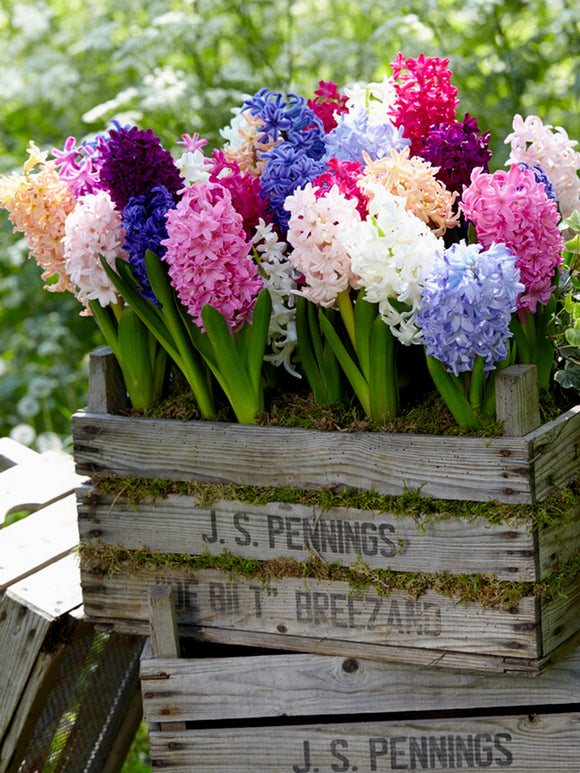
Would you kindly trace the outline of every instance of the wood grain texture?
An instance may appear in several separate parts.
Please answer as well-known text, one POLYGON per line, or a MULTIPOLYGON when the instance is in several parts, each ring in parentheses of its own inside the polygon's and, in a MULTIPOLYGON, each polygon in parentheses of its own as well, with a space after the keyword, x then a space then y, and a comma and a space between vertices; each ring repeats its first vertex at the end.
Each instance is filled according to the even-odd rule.
POLYGON ((71 456, 61 451, 51 451, 37 455, 33 460, 11 467, 0 474, 0 525, 8 514, 24 510, 33 512, 71 493, 83 482, 84 478, 74 473, 74 463, 71 456))
POLYGON ((89 386, 87 406, 90 411, 97 413, 117 413, 130 407, 130 402, 127 394, 121 369, 110 347, 106 346, 92 352, 89 359, 89 386))
POLYGON ((526 436, 531 445, 531 457, 534 461, 534 488, 536 501, 543 501, 559 489, 580 478, 580 404, 553 421, 548 423, 526 436))
POLYGON ((195 480, 263 486, 291 486, 310 489, 326 486, 343 486, 374 490, 380 493, 399 495, 407 490, 419 491, 421 495, 436 498, 525 503, 535 499, 531 483, 532 466, 527 438, 474 438, 378 433, 347 433, 207 422, 185 422, 93 414, 81 410, 73 416, 74 454, 79 474, 103 473, 170 480, 195 480))
POLYGON ((23 605, 7 593, 0 601, 0 740, 5 734, 42 646, 54 620, 50 615, 42 614, 23 605))
POLYGON ((176 600, 178 624, 214 628, 217 641, 222 629, 269 634, 287 634, 305 642, 300 648, 307 652, 310 640, 334 640, 335 651, 342 652, 352 642, 364 643, 510 657, 537 658, 542 654, 538 651, 536 599, 527 597, 520 600, 517 609, 509 612, 474 604, 457 604, 453 600, 429 591, 416 600, 400 591, 394 591, 387 597, 379 597, 374 589, 357 596, 347 583, 290 578, 272 580, 266 589, 259 582, 233 578, 211 570, 190 573, 174 570, 120 572, 109 575, 82 571, 82 581, 86 614, 94 619, 148 622, 148 589, 156 584, 172 585, 176 600))
POLYGON ((536 429, 541 425, 537 376, 537 369, 535 365, 513 365, 497 373, 495 380, 496 406, 496 417, 498 421, 503 421, 503 434, 507 436, 523 436, 536 429))
POLYGON ((492 716, 460 719, 456 718, 300 725, 265 728, 245 728, 190 730, 180 733, 150 733, 152 766, 176 773, 305 773, 340 771, 385 771, 407 769, 421 769, 431 773, 450 768, 461 771, 484 767, 493 770, 509 769, 513 773, 577 773, 580 752, 580 713, 572 712, 555 714, 492 716))
POLYGON ((495 708, 507 706, 554 706, 576 703, 580 696, 580 648, 537 677, 518 677, 404 664, 385 663, 349 657, 300 654, 216 658, 158 659, 144 653, 141 663, 144 717, 149 722, 166 721, 168 717, 190 721, 242 719, 269 717, 458 710, 495 708))
POLYGON ((67 555, 79 543, 75 495, 70 495, 38 511, 0 531, 0 593, 13 583, 67 555))
MULTIPOLYGON (((350 565, 362 559, 368 567, 405 571, 496 574, 499 579, 535 581, 540 575, 535 568, 545 569, 537 559, 531 525, 516 519, 505 525, 492 525, 482 517, 471 520, 452 518, 434 520, 369 511, 339 508, 324 512, 308 506, 272 502, 266 505, 251 505, 234 501, 215 502, 210 508, 197 507, 193 498, 175 495, 162 499, 145 499, 136 504, 122 497, 102 495, 89 487, 77 490, 80 538, 83 544, 108 544, 136 550, 145 546, 154 551, 198 555, 207 552, 217 556, 225 549, 244 558, 263 560, 289 557, 301 562, 314 552, 330 563, 339 560, 342 565, 350 565)), ((550 540, 549 552, 556 550, 557 530, 557 526, 539 536, 539 544, 544 537, 550 540)), ((566 547, 567 552, 580 548, 580 528, 578 534, 566 547)))

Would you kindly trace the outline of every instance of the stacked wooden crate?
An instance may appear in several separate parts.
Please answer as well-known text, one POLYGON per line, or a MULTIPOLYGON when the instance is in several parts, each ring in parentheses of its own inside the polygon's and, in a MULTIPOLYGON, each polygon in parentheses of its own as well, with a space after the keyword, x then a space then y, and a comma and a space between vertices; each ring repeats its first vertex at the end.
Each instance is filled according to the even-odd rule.
POLYGON ((138 660, 142 642, 138 637, 100 635, 84 617, 77 556, 73 552, 79 543, 74 489, 84 480, 74 472, 73 458, 58 450, 39 454, 6 437, 0 440, 0 523, 5 525, 0 530, 0 773, 30 773, 46 769, 71 773, 119 771, 141 715, 137 675, 138 660), (23 519, 10 522, 16 514, 27 515, 23 519), (118 680, 107 685, 106 676, 118 680))
POLYGON ((150 724, 151 767, 179 773, 334 773, 406 770, 438 771, 443 770, 508 769, 514 773, 578 773, 580 754, 580 649, 568 655, 538 677, 518 677, 475 671, 379 662, 337 655, 269 654, 227 657, 198 657, 203 651, 199 643, 194 657, 174 657, 166 642, 173 627, 168 611, 160 613, 158 592, 151 627, 162 632, 162 642, 146 646, 141 665, 144 716, 150 724), (165 656, 153 653, 160 646, 165 656))
POLYGON ((142 665, 144 705, 149 721, 221 722, 221 731, 189 726, 172 735, 166 729, 150 734, 155 765, 177 771, 257 770, 332 771, 509 767, 515 771, 578 771, 580 744, 577 647, 580 628, 580 577, 573 570, 580 556, 580 505, 568 506, 567 518, 538 524, 518 517, 518 507, 543 501, 580 478, 580 405, 541 427, 529 369, 513 369, 498 378, 499 408, 509 435, 491 438, 329 432, 141 418, 113 413, 120 400, 110 356, 102 352, 91 359, 92 402, 72 419, 78 472, 101 477, 99 486, 79 489, 79 526, 85 561, 82 571, 83 597, 89 617, 120 632, 150 632, 148 592, 157 585, 172 587, 180 635, 198 640, 292 651, 302 654, 222 659, 146 659, 142 665), (420 509, 409 515, 342 505, 327 511, 277 495, 280 487, 331 492, 351 487, 391 496, 413 491, 425 497, 516 505, 513 519, 491 523, 473 507, 472 517, 422 519, 420 509), (365 563, 366 571, 451 578, 466 574, 476 583, 526 584, 527 592, 504 604, 462 603, 428 584, 416 598, 397 588, 385 594, 376 584, 354 592, 348 580, 308 573, 302 562, 314 553, 323 565, 338 559, 343 570, 365 563), (228 495, 206 504, 185 488, 193 481, 222 492, 250 486, 270 491, 267 501, 255 504, 228 495), (294 561, 294 576, 241 576, 239 562, 294 561), (316 718, 316 724, 271 725, 281 715, 316 718), (559 580, 558 592, 544 595, 537 592, 549 578, 559 580), (152 480, 150 492, 135 499, 127 494, 137 480, 143 491, 152 480), (123 478, 111 493, 103 493, 103 478, 123 478), (225 693, 240 690, 240 698, 218 699, 220 681, 225 693), (168 496, 163 480, 176 483, 168 496), (251 728, 238 721, 253 717, 251 728), (385 687, 397 683, 393 696, 385 687))

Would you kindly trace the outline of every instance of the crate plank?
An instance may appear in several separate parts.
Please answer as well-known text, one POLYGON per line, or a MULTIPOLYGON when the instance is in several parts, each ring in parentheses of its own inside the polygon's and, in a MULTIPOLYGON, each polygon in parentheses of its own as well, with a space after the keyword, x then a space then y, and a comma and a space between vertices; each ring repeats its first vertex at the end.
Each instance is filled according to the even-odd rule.
POLYGON ((9 437, 0 437, 0 472, 22 463, 32 462, 37 459, 39 455, 36 451, 9 437))
POLYGON ((354 771, 384 771, 410 769, 433 771, 452 768, 461 771, 484 767, 494 769, 508 768, 513 773, 577 773, 580 750, 580 713, 572 713, 498 716, 361 723, 318 724, 261 728, 200 729, 176 733, 150 732, 152 766, 176 773, 268 773, 322 773, 354 771))
POLYGON ((22 510, 33 512, 73 492, 85 479, 74 472, 74 461, 70 455, 59 451, 49 451, 38 455, 34 460, 11 467, 0 474, 0 525, 5 519, 10 513, 22 510))
POLYGON ((140 670, 142 682, 144 716, 147 722, 165 722, 168 718, 195 721, 259 718, 263 717, 451 711, 496 708, 507 706, 552 706, 572 704, 580 699, 580 649, 576 649, 538 677, 517 677, 487 673, 372 661, 347 657, 298 654, 239 657, 166 659, 153 657, 145 649, 140 670))
POLYGON ((49 616, 23 606, 7 593, 0 602, 0 739, 4 736, 44 641, 54 620, 49 616))
POLYGON ((26 518, 13 524, 0 532, 0 593, 13 583, 67 555, 78 543, 78 532, 76 502, 74 494, 70 495, 30 515, 26 518))
MULTIPOLYGON (((225 549, 244 558, 263 560, 289 557, 301 562, 314 553, 330 563, 338 561, 346 567, 362 559, 370 568, 390 568, 395 571, 497 574, 498 579, 534 581, 544 575, 552 563, 547 555, 544 563, 537 564, 535 554, 536 542, 529 523, 514 519, 511 524, 493 525, 481 517, 469 521, 459 518, 430 520, 423 525, 419 516, 415 517, 337 507, 324 513, 309 506, 274 502, 264 505, 253 505, 232 501, 218 501, 208 508, 197 507, 191 497, 173 495, 162 499, 145 499, 135 504, 122 497, 100 494, 87 486, 77 491, 80 539, 83 544, 102 543, 137 550, 145 545, 155 551, 196 555, 206 552, 218 556, 225 549)), ((550 541, 545 553, 552 555, 559 528, 555 525, 540 534, 539 541, 550 541)), ((576 522, 576 531, 569 533, 566 549, 571 555, 580 549, 580 531, 576 522)))
POLYGON ((541 501, 557 490, 580 477, 580 404, 526 436, 531 442, 533 458, 535 458, 534 483, 536 500, 541 501))
POLYGON ((309 489, 325 486, 344 486, 375 490, 379 493, 399 495, 408 490, 417 490, 426 497, 521 503, 532 502, 535 496, 531 482, 530 444, 526 438, 475 438, 379 433, 347 433, 209 422, 186 422, 117 416, 79 411, 72 418, 75 460, 79 474, 103 473, 169 480, 197 480, 263 486, 292 486, 309 489))
MULTIPOLYGON (((476 604, 460 604, 429 590, 417 600, 400 591, 394 591, 387 597, 378 596, 374 589, 359 595, 353 594, 349 583, 286 577, 282 580, 272 580, 266 588, 258 581, 231 578, 216 571, 206 570, 190 573, 174 570, 160 569, 154 572, 140 569, 107 575, 83 571, 81 577, 86 612, 91 618, 105 622, 123 619, 130 609, 132 621, 148 621, 147 593, 154 584, 172 585, 176 597, 178 622, 183 625, 264 633, 281 633, 304 638, 303 650, 308 651, 311 640, 333 640, 337 643, 364 642, 384 645, 387 660, 389 645, 467 653, 485 653, 497 656, 528 658, 538 657, 536 599, 529 597, 521 598, 517 609, 507 614, 496 608, 486 609, 476 604)), ((136 626, 135 633, 143 629, 136 626)))

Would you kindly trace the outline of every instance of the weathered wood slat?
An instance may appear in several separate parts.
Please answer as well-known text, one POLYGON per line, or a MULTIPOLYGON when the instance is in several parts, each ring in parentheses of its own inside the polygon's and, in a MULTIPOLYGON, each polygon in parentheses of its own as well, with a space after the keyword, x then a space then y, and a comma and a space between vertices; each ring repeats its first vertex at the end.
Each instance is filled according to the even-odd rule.
POLYGON ((580 649, 571 654, 537 677, 518 677, 404 664, 386 663, 348 657, 301 654, 252 656, 248 657, 161 659, 144 654, 141 663, 144 717, 149 722, 163 722, 170 718, 191 721, 242 719, 266 717, 324 715, 352 714, 483 709, 510 706, 552 706, 572 704, 580 698, 580 649))
POLYGON ((13 583, 65 556, 78 544, 77 514, 75 496, 71 494, 17 522, 2 531, 0 535, 0 593, 13 583))
POLYGON ((580 478, 580 406, 579 404, 553 421, 548 423, 525 437, 530 441, 532 449, 530 458, 534 459, 534 484, 536 501, 542 501, 561 488, 580 478))
POLYGON ((0 601, 0 660, 0 739, 5 734, 47 634, 53 622, 52 618, 25 607, 6 594, 0 601))
POLYGON ((561 595, 549 600, 541 599, 540 604, 541 633, 542 637, 542 648, 545 653, 551 652, 567 639, 580 630, 580 576, 578 576, 564 589, 561 595))
POLYGON ((273 502, 266 505, 251 505, 234 501, 219 501, 208 507, 197 507, 193 498, 175 495, 160 499, 147 498, 135 504, 122 497, 100 494, 90 487, 77 490, 80 539, 83 544, 102 543, 137 550, 145 546, 154 551, 198 555, 206 552, 217 556, 225 549, 244 558, 263 560, 287 557, 302 561, 314 552, 330 563, 337 561, 349 566, 361 559, 371 568, 390 568, 395 571, 464 574, 496 574, 500 580, 536 581, 580 549, 580 503, 577 518, 565 527, 555 524, 541 531, 536 540, 531 532, 532 524, 515 519, 510 524, 494 525, 480 517, 470 521, 460 518, 428 519, 423 523, 420 518, 337 507, 325 513, 308 506, 273 502))
POLYGON ((96 414, 80 411, 73 416, 74 452, 78 473, 90 475, 95 472, 167 480, 197 480, 263 486, 292 486, 309 489, 325 486, 344 486, 375 490, 380 493, 399 495, 409 489, 427 497, 520 503, 532 502, 535 497, 530 478, 532 466, 527 438, 475 438, 367 433, 321 432, 301 429, 206 422, 185 422, 96 414))
POLYGON ((129 609, 135 622, 148 620, 147 590, 156 583, 173 586, 177 605, 178 622, 183 625, 264 633, 281 633, 304 638, 303 650, 308 652, 310 640, 334 640, 337 647, 351 642, 381 644, 385 646, 384 659, 389 659, 388 645, 433 650, 449 650, 465 653, 527 658, 538 658, 537 600, 530 597, 521 599, 516 610, 506 613, 494 608, 486 609, 477 604, 460 604, 429 590, 417 600, 400 591, 394 591, 387 597, 380 597, 374 589, 357 596, 347 583, 291 578, 272 580, 266 589, 257 581, 232 578, 212 570, 189 573, 178 570, 159 569, 154 572, 139 568, 130 572, 118 572, 107 576, 93 572, 81 572, 86 613, 93 619, 116 620, 125 618, 129 609))
POLYGON ((0 474, 0 525, 8 514, 22 510, 33 512, 71 493, 83 482, 83 478, 74 472, 74 462, 70 455, 56 450, 37 455, 32 461, 13 466, 0 474))
POLYGON ((496 373, 495 385, 496 403, 496 417, 498 421, 503 421, 503 434, 509 436, 523 436, 536 429, 541 425, 539 406, 539 395, 537 377, 537 369, 535 365, 513 365, 501 371, 496 373))
POLYGON ((17 465, 35 461, 39 455, 36 451, 9 437, 2 437, 0 440, 0 472, 17 465))
POLYGON ((445 769, 464 771, 485 767, 493 770, 506 768, 515 773, 577 773, 580 750, 580 713, 572 713, 528 715, 524 714, 500 717, 457 718, 350 723, 325 725, 317 724, 290 727, 210 729, 190 730, 180 733, 150 733, 152 765, 176 773, 284 773, 327 773, 331 771, 383 771, 411 769, 433 772, 445 769))

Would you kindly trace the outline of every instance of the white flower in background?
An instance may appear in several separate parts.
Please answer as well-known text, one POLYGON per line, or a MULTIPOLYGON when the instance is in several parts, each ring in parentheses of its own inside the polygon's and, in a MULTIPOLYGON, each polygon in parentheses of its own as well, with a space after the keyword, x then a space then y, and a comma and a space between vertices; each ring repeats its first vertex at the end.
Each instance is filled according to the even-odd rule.
POLYGON ((62 450, 63 446, 61 439, 55 432, 45 432, 38 435, 36 441, 37 448, 40 453, 57 450, 58 451, 62 450))
POLYGON ((32 395, 28 394, 21 398, 17 404, 17 410, 19 415, 23 418, 31 418, 35 416, 40 412, 41 408, 40 404, 37 398, 32 395))
POLYGON ((58 388, 58 383, 55 379, 44 376, 37 376, 32 378, 31 378, 28 384, 28 394, 38 398, 45 398, 47 397, 58 388))
POLYGON ((36 437, 36 433, 34 429, 30 424, 20 423, 12 428, 10 432, 10 438, 26 446, 31 446, 36 437))

